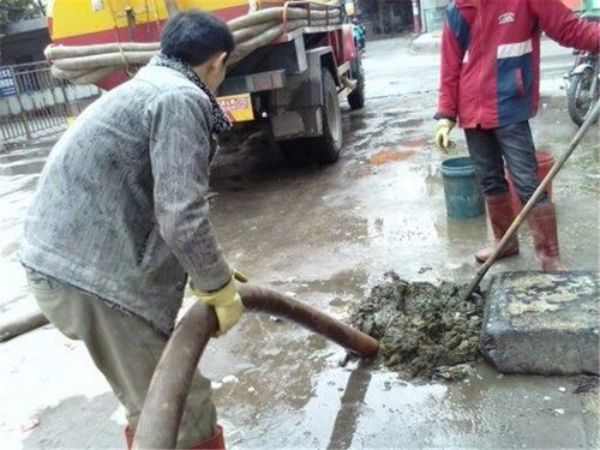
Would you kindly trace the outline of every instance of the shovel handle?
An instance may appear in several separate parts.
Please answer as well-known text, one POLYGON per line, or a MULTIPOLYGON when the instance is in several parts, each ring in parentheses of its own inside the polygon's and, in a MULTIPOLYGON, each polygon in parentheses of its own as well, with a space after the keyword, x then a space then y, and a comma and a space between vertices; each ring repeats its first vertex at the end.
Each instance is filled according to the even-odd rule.
POLYGON ((594 107, 571 142, 568 149, 555 163, 549 172, 542 181, 534 193, 518 215, 497 245, 494 251, 479 270, 463 294, 464 299, 468 299, 478 286, 491 267, 495 262, 509 240, 510 240, 527 217, 556 175, 562 168, 593 124, 597 121, 600 114, 600 101, 597 101, 594 107))

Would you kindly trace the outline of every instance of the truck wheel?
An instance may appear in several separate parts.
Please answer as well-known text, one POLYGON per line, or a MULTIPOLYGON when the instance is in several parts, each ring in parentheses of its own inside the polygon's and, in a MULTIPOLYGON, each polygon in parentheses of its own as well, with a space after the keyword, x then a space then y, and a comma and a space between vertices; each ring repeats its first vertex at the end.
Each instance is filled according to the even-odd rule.
POLYGON ((322 123, 323 135, 316 137, 311 137, 286 140, 279 143, 283 155, 287 162, 296 166, 302 166, 314 161, 323 164, 330 164, 336 162, 339 158, 342 146, 343 139, 341 110, 337 92, 337 87, 331 74, 328 70, 322 69, 322 76, 323 101, 322 112, 322 123))
POLYGON ((351 74, 357 82, 356 88, 347 96, 347 100, 352 110, 357 110, 363 108, 365 103, 365 77, 361 58, 357 55, 356 59, 351 63, 351 74))
POLYGON ((320 163, 330 164, 335 162, 339 159, 341 151, 343 139, 342 122, 341 110, 338 97, 337 87, 331 74, 328 70, 322 69, 322 75, 323 97, 322 123, 323 127, 323 135, 318 137, 314 138, 314 144, 316 151, 316 157, 320 163))

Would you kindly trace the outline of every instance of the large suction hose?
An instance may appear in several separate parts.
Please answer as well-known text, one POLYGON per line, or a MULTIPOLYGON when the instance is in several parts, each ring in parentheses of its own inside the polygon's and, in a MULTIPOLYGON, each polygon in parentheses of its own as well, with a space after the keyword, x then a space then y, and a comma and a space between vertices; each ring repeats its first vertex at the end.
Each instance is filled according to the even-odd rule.
MULTIPOLYGON (((217 320, 212 309, 198 303, 187 312, 175 329, 158 364, 152 379, 135 435, 134 449, 171 449, 175 447, 180 423, 194 373, 206 345, 217 329, 217 320)), ((373 338, 346 325, 310 306, 266 288, 243 286, 239 291, 245 306, 250 311, 263 312, 288 319, 341 345, 350 351, 363 357, 373 357, 378 353, 379 343, 373 338)))

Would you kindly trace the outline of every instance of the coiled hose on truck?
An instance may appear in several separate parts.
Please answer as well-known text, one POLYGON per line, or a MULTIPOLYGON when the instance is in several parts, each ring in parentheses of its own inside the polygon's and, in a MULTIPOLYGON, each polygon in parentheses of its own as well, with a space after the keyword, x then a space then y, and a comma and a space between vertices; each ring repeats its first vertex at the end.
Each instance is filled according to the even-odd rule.
MULTIPOLYGON (((45 56, 52 63, 51 72, 55 78, 67 80, 75 84, 94 84, 115 72, 125 69, 131 74, 144 65, 160 50, 160 42, 145 43, 126 42, 80 46, 49 45, 45 51, 45 56)), ((338 1, 326 2, 303 2, 295 6, 270 7, 229 21, 228 25, 234 36, 236 48, 228 60, 228 65, 234 65, 254 51, 272 42, 284 33, 294 31, 308 26, 317 27, 340 24, 342 16, 338 1)))

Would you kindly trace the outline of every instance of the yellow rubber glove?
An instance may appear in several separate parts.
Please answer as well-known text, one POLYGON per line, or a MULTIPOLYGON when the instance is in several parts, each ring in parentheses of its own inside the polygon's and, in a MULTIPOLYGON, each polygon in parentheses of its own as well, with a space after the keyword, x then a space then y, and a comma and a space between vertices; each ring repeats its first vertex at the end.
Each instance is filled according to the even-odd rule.
POLYGON ((247 277, 238 271, 234 271, 230 281, 222 288, 216 291, 208 292, 199 291, 191 287, 193 293, 201 303, 208 305, 213 307, 219 323, 219 330, 216 336, 220 336, 228 332, 240 319, 245 309, 240 296, 237 291, 235 281, 244 282, 248 281, 247 277))
POLYGON ((449 119, 439 119, 437 123, 436 128, 435 142, 437 147, 442 153, 447 154, 452 144, 449 138, 450 133, 455 126, 455 122, 449 119))

